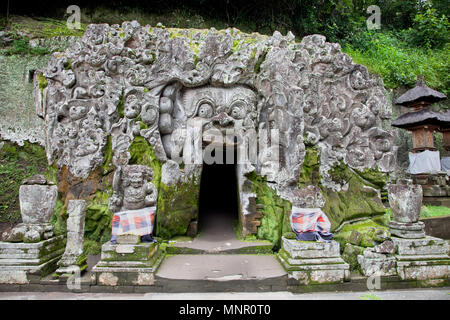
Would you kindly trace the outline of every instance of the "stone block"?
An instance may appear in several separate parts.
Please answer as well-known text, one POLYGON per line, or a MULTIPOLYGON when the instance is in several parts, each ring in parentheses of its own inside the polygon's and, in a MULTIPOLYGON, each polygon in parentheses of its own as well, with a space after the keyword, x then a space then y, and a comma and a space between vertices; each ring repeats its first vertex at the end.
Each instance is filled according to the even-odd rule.
POLYGON ((444 260, 403 261, 397 261, 397 270, 398 274, 402 280, 423 280, 444 279, 448 279, 450 274, 450 259, 444 260))
POLYGON ((56 203, 57 195, 58 194, 56 185, 22 185, 19 189, 19 197, 22 221, 25 224, 44 224, 48 223, 56 203))
POLYGON ((390 221, 388 224, 392 236, 394 236, 409 239, 418 239, 423 238, 426 236, 424 230, 424 224, 421 220, 415 223, 401 223, 394 221, 390 221))
POLYGON ((368 276, 376 275, 379 276, 391 276, 397 274, 396 265, 396 259, 394 255, 390 254, 383 254, 374 252, 375 248, 369 248, 365 249, 363 255, 358 255, 357 260, 360 266, 363 275, 368 276))
POLYGON ((122 234, 117 236, 117 243, 120 244, 138 244, 140 241, 140 237, 139 235, 131 234, 122 234))
POLYGON ((449 250, 448 242, 442 239, 437 238, 429 236, 424 237, 426 238, 418 239, 405 239, 394 237, 391 238, 396 248, 396 253, 399 255, 447 255, 449 250))
POLYGON ((159 249, 158 243, 143 243, 135 245, 129 244, 112 244, 108 242, 102 246, 102 251, 101 260, 96 264, 92 270, 96 276, 97 284, 105 286, 150 286, 155 283, 154 274, 164 258, 165 252, 159 249))
POLYGON ((339 246, 339 242, 333 241, 327 243, 323 242, 307 241, 301 241, 289 239, 282 237, 283 244, 283 248, 289 253, 292 258, 321 258, 340 257, 339 246))
POLYGON ((339 244, 334 241, 328 243, 308 241, 300 241, 283 238, 283 245, 278 255, 280 262, 288 273, 288 277, 297 280, 298 283, 306 285, 313 284, 338 283, 349 280, 350 274, 350 266, 339 256, 339 244))
POLYGON ((58 274, 71 273, 71 270, 83 271, 87 266, 87 259, 83 253, 85 219, 86 209, 86 202, 83 200, 69 200, 67 212, 69 216, 67 220, 67 241, 64 253, 58 264, 61 268, 56 271, 58 274), (75 267, 77 268, 70 268, 75 267))

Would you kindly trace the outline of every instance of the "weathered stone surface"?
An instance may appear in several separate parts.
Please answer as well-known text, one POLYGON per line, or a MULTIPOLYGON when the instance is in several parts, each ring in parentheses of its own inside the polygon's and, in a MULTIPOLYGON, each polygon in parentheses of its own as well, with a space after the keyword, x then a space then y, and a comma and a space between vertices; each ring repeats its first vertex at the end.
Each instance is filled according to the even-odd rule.
POLYGON ((117 243, 120 244, 138 244, 140 241, 140 237, 139 235, 129 234, 122 234, 117 236, 117 243))
POLYGON ((46 240, 40 241, 36 243, 20 243, 0 242, 0 283, 17 284, 21 284, 30 283, 29 275, 32 274, 41 277, 45 276, 55 271, 57 267, 57 263, 60 259, 64 251, 64 246, 63 235, 46 240))
POLYGON ((179 180, 181 176, 178 163, 172 160, 169 160, 163 164, 162 169, 161 178, 161 182, 168 186, 176 184, 179 180))
POLYGON ((339 245, 336 241, 332 241, 328 243, 323 242, 307 241, 299 241, 295 240, 287 239, 283 237, 283 248, 294 258, 319 258, 340 257, 339 249, 339 245))
POLYGON ((53 226, 50 224, 28 224, 20 223, 8 232, 3 233, 2 237, 3 241, 12 242, 19 242, 34 243, 43 240, 51 238, 53 235, 53 226))
MULTIPOLYGON (((248 214, 248 201, 254 195, 243 188, 249 173, 254 172, 266 178, 282 194, 292 194, 296 189, 305 154, 305 143, 320 150, 320 179, 323 186, 332 192, 347 188, 346 184, 334 181, 328 170, 334 165, 342 162, 348 167, 359 170, 372 169, 387 172, 393 169, 395 158, 392 133, 382 129, 382 121, 390 116, 382 83, 370 76, 366 68, 355 64, 342 51, 338 44, 327 43, 322 35, 311 35, 297 43, 292 33, 282 36, 278 31, 269 37, 257 34, 247 35, 235 29, 220 30, 184 30, 145 26, 134 21, 116 25, 89 25, 83 37, 62 53, 54 54, 43 74, 48 84, 44 95, 48 160, 70 171, 74 176, 86 178, 97 167, 103 164, 109 136, 111 141, 112 162, 117 168, 131 163, 130 145, 137 138, 142 138, 152 146, 157 161, 164 163, 169 159, 177 162, 182 176, 176 186, 164 183, 156 186, 162 195, 158 201, 162 233, 168 237, 180 233, 185 234, 189 223, 197 217, 195 209, 187 214, 185 208, 170 204, 178 202, 178 194, 170 194, 165 186, 180 190, 182 185, 193 180, 196 171, 201 171, 203 142, 225 143, 230 142, 238 148, 258 150, 240 162, 238 176, 242 215, 248 214), (220 141, 214 139, 229 129, 234 132, 220 141), (173 228, 170 221, 181 221, 182 226, 173 228)), ((367 188, 363 191, 377 197, 377 191, 367 188)), ((177 175, 163 173, 162 179, 171 179, 177 175)), ((199 187, 193 183, 191 189, 199 187)))
POLYGON ((21 212, 22 222, 26 224, 44 224, 48 223, 51 216, 57 199, 57 186, 41 185, 22 185, 19 190, 19 197, 21 212))
POLYGON ((421 220, 415 223, 401 223, 394 221, 390 221, 388 224, 390 231, 393 236, 409 239, 420 239, 425 237, 426 236, 424 230, 424 224, 421 220))
POLYGON ((359 264, 357 260, 358 255, 364 254, 363 253, 365 248, 347 243, 345 246, 342 256, 342 258, 345 262, 349 264, 351 270, 355 270, 358 268, 359 264))
POLYGON ((389 202, 392 212, 392 218, 395 222, 404 223, 414 223, 419 220, 421 205, 422 207, 422 200, 423 194, 421 186, 412 184, 412 180, 402 180, 395 184, 388 185, 388 194, 389 202))
POLYGON ((339 254, 339 243, 332 241, 329 243, 306 241, 300 241, 287 239, 283 237, 282 248, 277 256, 288 273, 289 277, 298 280, 300 284, 314 284, 337 283, 349 280, 350 276, 350 266, 342 260, 339 254))
MULTIPOLYGON (((67 241, 65 251, 61 260, 57 263, 61 267, 77 266, 84 270, 87 265, 86 262, 86 258, 83 254, 84 233, 85 225, 86 205, 86 201, 82 200, 69 200, 67 211, 69 216, 67 220, 67 241)), ((58 273, 64 273, 61 268, 56 271, 58 273)))
POLYGON ((360 245, 362 238, 362 234, 359 232, 355 230, 354 229, 350 235, 349 242, 350 243, 354 245, 360 245))
POLYGON ((397 274, 396 265, 396 259, 394 255, 390 254, 386 254, 376 253, 374 248, 368 248, 364 250, 363 255, 358 255, 357 259, 361 269, 363 275, 368 276, 376 275, 377 276, 388 276, 397 274))
POLYGON ((392 254, 395 253, 395 247, 394 243, 391 240, 387 240, 382 243, 374 247, 375 252, 380 253, 388 254, 392 254))
POLYGON ((433 237, 428 236, 422 239, 405 239, 394 237, 393 236, 392 240, 396 248, 397 255, 448 255, 449 247, 448 242, 445 240, 433 237))
POLYGON ((426 280, 441 279, 445 279, 449 278, 450 272, 450 259, 445 260, 435 260, 413 261, 398 261, 397 266, 398 274, 402 280, 426 280))

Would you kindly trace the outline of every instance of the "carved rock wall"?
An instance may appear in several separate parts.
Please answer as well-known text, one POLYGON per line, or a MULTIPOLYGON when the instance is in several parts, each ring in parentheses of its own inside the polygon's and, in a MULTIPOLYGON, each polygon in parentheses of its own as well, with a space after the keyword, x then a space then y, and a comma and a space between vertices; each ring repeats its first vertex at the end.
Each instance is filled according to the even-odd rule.
MULTIPOLYGON (((389 106, 384 94, 382 82, 371 77, 365 67, 353 63, 349 57, 342 53, 338 44, 327 43, 322 35, 311 35, 296 43, 292 33, 282 36, 278 31, 269 37, 256 34, 245 34, 235 29, 220 30, 188 30, 157 28, 142 26, 135 21, 111 26, 105 24, 89 25, 83 37, 62 53, 55 53, 43 74, 49 83, 42 93, 45 112, 47 154, 49 162, 56 162, 59 168, 65 167, 76 177, 87 178, 92 171, 104 163, 108 139, 111 136, 112 163, 116 168, 130 163, 130 146, 136 137, 143 137, 152 148, 157 161, 163 164, 170 159, 179 163, 179 176, 170 171, 180 185, 196 179, 201 171, 201 163, 189 163, 196 151, 201 150, 204 139, 197 129, 211 129, 222 132, 231 127, 244 136, 252 133, 266 142, 257 149, 257 161, 239 166, 239 179, 241 188, 245 184, 246 176, 253 171, 267 179, 284 198, 294 203, 300 175, 307 147, 317 147, 320 153, 320 184, 333 191, 340 191, 344 186, 333 180, 328 172, 334 165, 342 162, 354 170, 375 169, 384 172, 392 171, 395 163, 394 137, 392 132, 382 129, 382 121, 389 118, 389 106), (269 129, 278 133, 275 138, 266 134, 269 129), (272 158, 278 152, 279 160, 272 158)), ((240 198, 243 216, 250 213, 245 205, 253 195, 241 189, 240 198)), ((158 189, 160 182, 152 181, 158 189)))

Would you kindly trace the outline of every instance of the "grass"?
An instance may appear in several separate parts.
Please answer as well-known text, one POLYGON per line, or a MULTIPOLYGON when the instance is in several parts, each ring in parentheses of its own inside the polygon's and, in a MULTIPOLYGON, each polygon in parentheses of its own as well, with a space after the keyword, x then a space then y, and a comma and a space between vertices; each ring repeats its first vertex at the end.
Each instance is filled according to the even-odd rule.
POLYGON ((351 57, 357 63, 366 66, 370 72, 380 75, 383 79, 384 83, 387 88, 394 89, 400 87, 412 88, 415 84, 417 75, 424 75, 426 83, 429 87, 442 92, 447 95, 450 93, 450 66, 448 62, 450 61, 450 44, 448 44, 441 49, 430 49, 418 47, 410 47, 398 36, 388 33, 366 32, 357 43, 352 44, 346 43, 343 44, 343 51, 351 57))
POLYGON ((20 213, 19 198, 18 198, 20 186, 26 178, 38 173, 44 174, 47 167, 47 161, 44 148, 36 144, 25 142, 24 146, 19 146, 8 141, 3 141, 0 150, 0 223, 15 223, 19 222, 21 218, 20 213))
POLYGON ((436 206, 426 205, 422 207, 420 215, 421 218, 433 217, 437 217, 450 215, 450 209, 449 207, 441 206, 436 206))
POLYGON ((360 297, 360 299, 365 300, 384 300, 380 297, 376 296, 377 295, 370 293, 368 293, 360 297))
POLYGON ((5 29, 16 35, 24 36, 31 39, 38 38, 46 38, 60 36, 82 36, 86 28, 87 24, 83 23, 81 25, 81 30, 71 29, 68 28, 65 20, 61 20, 46 18, 35 18, 20 16, 11 16, 5 29))

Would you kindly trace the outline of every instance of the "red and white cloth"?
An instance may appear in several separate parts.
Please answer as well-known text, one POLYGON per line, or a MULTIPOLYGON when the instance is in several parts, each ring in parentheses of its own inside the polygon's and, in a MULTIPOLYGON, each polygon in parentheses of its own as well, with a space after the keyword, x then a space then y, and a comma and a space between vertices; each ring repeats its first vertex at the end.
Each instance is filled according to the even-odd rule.
POLYGON ((329 233, 331 229, 331 224, 328 218, 323 211, 319 208, 302 208, 292 207, 292 213, 290 218, 291 226, 294 232, 299 233, 310 232, 314 232, 329 233))
POLYGON ((112 226, 112 236, 114 237, 118 235, 125 234, 133 234, 143 236, 143 235, 152 234, 153 230, 155 213, 156 211, 156 206, 135 210, 129 210, 115 213, 113 217, 112 226))

